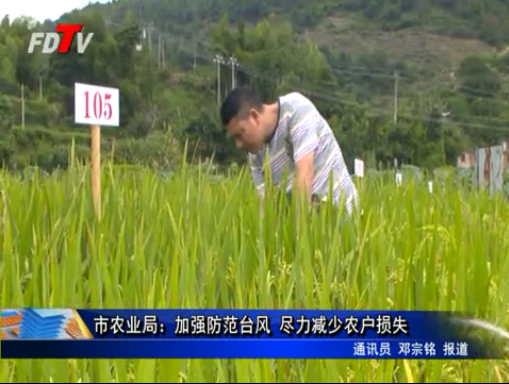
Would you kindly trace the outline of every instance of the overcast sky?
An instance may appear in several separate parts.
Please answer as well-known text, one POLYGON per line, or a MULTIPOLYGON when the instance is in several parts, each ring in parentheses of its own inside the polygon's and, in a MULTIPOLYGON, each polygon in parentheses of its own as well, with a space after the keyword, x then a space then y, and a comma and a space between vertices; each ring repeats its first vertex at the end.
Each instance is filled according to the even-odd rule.
POLYGON ((11 20, 20 16, 30 16, 40 21, 44 21, 46 19, 54 20, 60 17, 63 13, 68 12, 76 8, 81 8, 91 3, 97 3, 95 2, 106 3, 108 0, 36 0, 1 0, 2 4, 0 14, 0 19, 8 14, 11 20))

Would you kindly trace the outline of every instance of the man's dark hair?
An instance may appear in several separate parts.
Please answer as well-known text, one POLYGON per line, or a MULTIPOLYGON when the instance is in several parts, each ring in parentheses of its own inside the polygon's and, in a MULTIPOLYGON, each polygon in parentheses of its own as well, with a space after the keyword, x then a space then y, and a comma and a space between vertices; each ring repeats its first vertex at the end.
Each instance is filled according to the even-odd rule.
POLYGON ((256 95, 246 88, 236 88, 226 97, 222 104, 220 111, 221 120, 224 126, 228 124, 235 118, 240 117, 250 109, 253 108, 259 111, 263 109, 263 103, 256 95))

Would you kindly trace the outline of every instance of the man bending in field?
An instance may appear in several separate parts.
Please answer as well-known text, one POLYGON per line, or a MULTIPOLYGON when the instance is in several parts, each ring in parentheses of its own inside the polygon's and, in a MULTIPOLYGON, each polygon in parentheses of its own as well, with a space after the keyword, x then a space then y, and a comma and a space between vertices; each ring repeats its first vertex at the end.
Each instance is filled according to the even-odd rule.
POLYGON ((313 199, 323 200, 329 197, 330 183, 329 175, 332 175, 332 199, 337 206, 342 200, 350 214, 358 203, 358 194, 347 169, 341 150, 330 127, 311 101, 300 93, 295 92, 279 97, 275 103, 264 104, 248 90, 239 88, 232 91, 223 102, 220 112, 222 122, 236 143, 237 147, 248 152, 248 158, 255 184, 260 195, 264 195, 264 184, 263 165, 267 151, 273 183, 280 187, 284 181, 286 168, 289 167, 288 183, 285 192, 290 193, 295 182, 297 195, 305 197, 309 202, 313 199))

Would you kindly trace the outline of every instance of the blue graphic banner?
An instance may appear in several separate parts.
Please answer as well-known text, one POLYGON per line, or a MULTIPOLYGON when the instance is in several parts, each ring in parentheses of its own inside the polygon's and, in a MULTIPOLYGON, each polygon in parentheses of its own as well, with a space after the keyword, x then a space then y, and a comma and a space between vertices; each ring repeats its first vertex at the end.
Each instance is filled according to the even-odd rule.
POLYGON ((497 357, 497 352, 492 348, 487 348, 462 327, 459 315, 444 312, 295 310, 119 310, 22 309, 2 311, 2 339, 1 352, 2 358, 282 358, 291 359, 314 358, 328 358, 341 359, 350 358, 463 359, 497 357))
POLYGON ((421 342, 414 341, 410 342, 384 341, 375 340, 361 341, 338 339, 334 340, 320 339, 235 339, 231 340, 223 339, 165 339, 155 340, 124 340, 40 340, 2 341, 2 358, 257 358, 312 359, 316 358, 327 359, 364 358, 387 359, 404 358, 409 359, 480 358, 474 351, 470 350, 468 343, 461 343, 433 341, 421 342))
POLYGON ((147 338, 165 339, 202 338, 210 339, 219 338, 237 339, 242 338, 267 338, 274 339, 307 338, 362 339, 384 337, 397 337, 418 339, 431 338, 441 338, 448 317, 440 312, 385 312, 365 311, 275 310, 202 310, 120 310, 77 310, 94 339, 147 338))

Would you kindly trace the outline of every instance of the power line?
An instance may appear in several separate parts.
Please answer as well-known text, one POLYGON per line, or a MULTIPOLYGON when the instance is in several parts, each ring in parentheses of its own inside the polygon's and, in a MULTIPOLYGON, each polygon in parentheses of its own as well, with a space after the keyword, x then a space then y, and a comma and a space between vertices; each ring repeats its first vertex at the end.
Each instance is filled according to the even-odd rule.
MULTIPOLYGON (((392 115, 394 120, 395 113, 386 110, 364 105, 345 99, 338 99, 339 92, 335 95, 322 88, 315 91, 311 90, 309 87, 303 88, 301 84, 296 85, 303 93, 307 93, 318 99, 322 99, 349 106, 361 109, 369 116, 375 117, 392 115)), ((509 132, 509 127, 501 127, 497 126, 456 121, 442 118, 442 119, 427 117, 419 117, 414 115, 402 114, 398 114, 398 116, 407 120, 446 123, 453 123, 461 126, 465 128, 509 132)), ((211 55, 205 55, 197 52, 195 41, 191 50, 183 48, 185 39, 181 37, 178 38, 171 34, 167 33, 160 33, 150 22, 151 30, 158 33, 168 39, 174 41, 178 39, 180 43, 179 49, 188 52, 192 52, 194 60, 198 57, 210 62, 216 63, 219 68, 217 77, 218 79, 217 100, 219 105, 221 96, 220 81, 220 65, 226 64, 222 58, 223 62, 219 63, 218 58, 211 55)), ((240 64, 237 62, 235 67, 253 78, 257 78, 275 84, 280 83, 277 79, 265 75, 253 69, 240 64)), ((363 72, 362 75, 385 78, 395 77, 391 76, 388 74, 373 72, 363 72)), ((339 70, 345 73, 357 74, 361 74, 358 70, 363 67, 350 67, 354 70, 339 70)), ((467 116, 455 115, 455 117, 462 117, 472 119, 472 116, 467 116)), ((207 48, 210 46, 203 41, 201 44, 207 48)), ((407 77, 402 76, 398 76, 398 81, 407 77)), ((506 119, 500 122, 507 122, 506 119)), ((296 84, 289 84, 295 86, 296 84)), ((493 121, 496 119, 489 119, 493 121)))
MULTIPOLYGON (((393 113, 386 111, 388 110, 374 108, 344 99, 340 99, 336 96, 333 96, 325 92, 320 93, 299 87, 302 91, 311 95, 316 98, 326 100, 364 110, 368 116, 376 117, 393 115, 393 113)), ((462 122, 452 121, 448 119, 440 119, 428 117, 419 117, 414 115, 402 114, 398 116, 407 120, 429 122, 452 123, 459 125, 465 128, 496 131, 509 132, 509 127, 501 127, 490 125, 462 122)), ((268 82, 277 83, 277 80, 273 78, 269 78, 259 73, 255 73, 250 70, 249 71, 242 67, 244 72, 251 76, 260 78, 268 82)))
MULTIPOLYGON (((354 76, 366 76, 366 77, 394 79, 394 72, 391 73, 389 69, 383 71, 368 67, 360 66, 331 66, 332 72, 346 74, 354 76)), ((173 40, 177 39, 182 42, 182 37, 177 37, 171 34, 163 32, 159 32, 153 25, 153 21, 148 24, 150 30, 154 31, 165 37, 173 40)), ((488 96, 492 96, 492 94, 488 92, 463 86, 462 85, 458 87, 465 93, 464 91, 469 91, 476 94, 488 96)), ((399 76, 399 80, 406 80, 410 81, 414 80, 412 77, 403 75, 398 70, 399 76)), ((210 48, 210 47, 206 42, 200 41, 195 43, 196 45, 201 44, 210 48)), ((193 66, 195 65, 197 54, 193 52, 194 61, 193 66)), ((491 100, 494 102, 499 102, 499 100, 488 98, 485 100, 491 100)), ((111 23, 113 24, 120 25, 117 23, 111 23)))
MULTIPOLYGON (((361 109, 367 112, 367 115, 374 117, 394 115, 386 110, 363 105, 346 99, 339 99, 336 95, 332 95, 322 88, 322 89, 314 91, 308 87, 304 88, 299 83, 298 88, 304 92, 313 95, 313 97, 338 103, 352 107, 361 109)), ((444 118, 440 119, 428 117, 419 117, 414 115, 402 114, 398 116, 407 120, 446 123, 453 123, 461 126, 465 128, 498 131, 504 132, 509 131, 509 127, 501 127, 490 125, 455 121, 444 118)), ((240 64, 237 66, 245 73, 252 77, 260 79, 277 85, 279 81, 273 77, 269 76, 240 64)), ((199 54, 198 56, 210 62, 211 61, 210 56, 199 54)), ((456 117, 463 117, 466 119, 472 119, 472 116, 466 116, 456 115, 456 117)), ((500 122, 506 122, 505 120, 500 122)))
MULTIPOLYGON (((337 95, 332 95, 323 89, 319 92, 310 90, 299 85, 299 89, 303 92, 311 95, 316 98, 360 109, 366 112, 367 115, 372 117, 389 116, 394 114, 383 109, 379 109, 343 99, 338 98, 337 95)), ((406 120, 427 122, 452 123, 461 126, 465 128, 481 130, 487 130, 505 132, 509 132, 509 128, 490 125, 455 121, 443 118, 441 119, 429 117, 419 117, 414 115, 404 114, 399 114, 400 117, 406 120)), ((260 79, 274 84, 278 84, 278 80, 272 77, 267 76, 250 68, 239 64, 239 68, 245 73, 251 77, 260 79)), ((210 61, 210 57, 203 55, 199 55, 204 59, 210 61)), ((459 117, 472 118, 472 116, 456 116, 459 117)))

